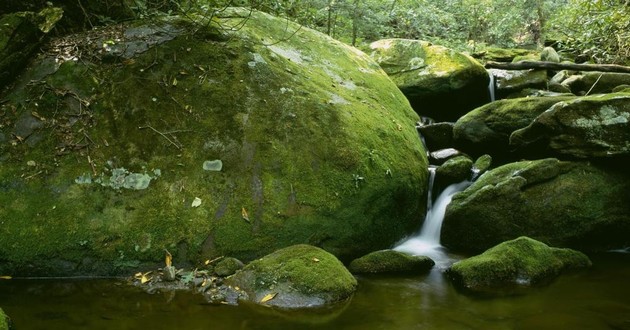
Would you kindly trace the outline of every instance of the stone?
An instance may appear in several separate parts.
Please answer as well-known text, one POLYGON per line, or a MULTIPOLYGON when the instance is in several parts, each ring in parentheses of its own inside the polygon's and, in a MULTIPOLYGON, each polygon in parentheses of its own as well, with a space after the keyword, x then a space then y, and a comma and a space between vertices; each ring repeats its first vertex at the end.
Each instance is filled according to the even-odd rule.
POLYGON ((577 158, 604 158, 630 156, 630 93, 613 93, 615 94, 595 95, 557 103, 548 110, 542 113, 528 126, 513 132, 510 137, 510 145, 516 148, 538 149, 539 153, 544 152, 551 156, 565 155, 577 158))
POLYGON ((544 47, 540 54, 540 60, 549 62, 560 63, 560 59, 561 60, 559 55, 554 48, 550 47, 544 47))
POLYGON ((492 158, 489 154, 485 154, 477 158, 473 164, 472 169, 474 178, 476 178, 482 175, 489 170, 492 164, 492 158))
POLYGON ((511 150, 509 143, 509 137, 514 131, 526 127, 539 115, 557 103, 575 98, 571 96, 555 96, 553 97, 535 97, 499 100, 480 107, 472 111, 458 120, 453 127, 453 136, 456 148, 473 155, 481 155, 491 150, 494 155, 509 154, 511 150))
POLYGON ((357 281, 338 259, 329 253, 317 247, 302 244, 284 248, 251 262, 234 275, 226 279, 225 284, 239 289, 247 294, 249 301, 264 305, 291 309, 295 308, 318 307, 339 303, 351 298, 357 287, 357 281))
POLYGON ((429 154, 429 158, 432 165, 441 165, 450 159, 459 156, 464 155, 463 153, 456 149, 452 148, 445 148, 447 149, 442 149, 434 151, 429 154))
POLYGON ((58 53, 49 50, 29 66, 14 87, 0 95, 0 132, 7 140, 0 145, 0 244, 3 248, 0 273, 30 276, 128 275, 144 265, 148 268, 162 264, 164 247, 185 264, 229 255, 246 262, 295 243, 314 244, 347 261, 372 251, 386 248, 415 230, 426 209, 428 175, 426 154, 414 125, 420 120, 398 88, 369 56, 324 34, 260 12, 232 7, 213 16, 211 21, 193 22, 184 17, 164 17, 70 35, 80 52, 58 53), (29 117, 30 136, 15 137, 16 126, 23 116, 29 117), (75 267, 59 269, 53 260, 64 260, 75 267), (221 166, 204 166, 204 161, 221 160, 221 166), (126 190, 127 176, 132 175, 133 184, 126 190), (38 164, 34 168, 24 165, 29 159, 38 164), (94 263, 81 263, 87 257, 94 263))
POLYGON ((542 285, 548 283, 565 271, 586 268, 592 265, 590 259, 582 253, 574 250, 550 247, 542 242, 523 236, 510 241, 507 241, 489 249, 481 254, 455 263, 448 269, 448 275, 456 285, 470 292, 491 294, 496 293, 509 293, 512 289, 542 285))
POLYGON ((489 78, 487 71, 478 61, 467 55, 442 46, 434 45, 424 41, 404 39, 386 39, 373 42, 370 46, 372 58, 376 60, 406 96, 414 109, 419 115, 431 117, 437 121, 453 121, 469 111, 489 101, 489 94, 488 90, 489 78))
POLYGON ((538 53, 534 50, 527 49, 509 48, 487 47, 483 51, 473 54, 473 57, 487 61, 508 62, 512 62, 515 58, 520 57, 536 55, 538 53))
POLYGON ((383 250, 370 253, 354 260, 349 264, 348 269, 354 274, 397 273, 411 273, 416 274, 429 271, 435 264, 433 260, 426 256, 413 256, 405 253, 392 250, 383 250))
POLYGON ((583 95, 587 93, 590 95, 594 94, 611 93, 615 87, 622 85, 626 85, 630 84, 630 74, 626 73, 594 72, 584 72, 579 75, 573 75, 562 82, 562 84, 571 90, 571 92, 577 95, 583 95))
POLYGON ((510 94, 514 94, 526 89, 546 89, 548 85, 547 72, 546 70, 514 70, 490 69, 489 71, 495 78, 495 91, 496 99, 500 99, 508 97, 510 94))
POLYGON ((214 271, 218 276, 225 277, 232 275, 244 267, 244 263, 235 258, 230 257, 226 257, 219 261, 214 268, 214 271))
POLYGON ((465 190, 455 195, 446 210, 441 233, 441 243, 453 251, 469 253, 478 253, 502 242, 522 236, 527 236, 553 246, 574 248, 583 251, 604 251, 630 245, 630 181, 625 167, 615 168, 583 162, 570 162, 550 158, 538 160, 510 163, 488 171, 465 190))
POLYGON ((419 126, 418 130, 424 139, 426 147, 429 151, 434 151, 449 148, 453 146, 453 128, 454 124, 450 122, 440 122, 427 125, 419 126))
POLYGON ((470 179, 472 175, 472 170, 473 162, 467 155, 461 155, 456 157, 449 159, 443 164, 437 168, 436 172, 436 176, 435 180, 439 183, 440 186, 445 186, 456 183, 466 180, 470 179))

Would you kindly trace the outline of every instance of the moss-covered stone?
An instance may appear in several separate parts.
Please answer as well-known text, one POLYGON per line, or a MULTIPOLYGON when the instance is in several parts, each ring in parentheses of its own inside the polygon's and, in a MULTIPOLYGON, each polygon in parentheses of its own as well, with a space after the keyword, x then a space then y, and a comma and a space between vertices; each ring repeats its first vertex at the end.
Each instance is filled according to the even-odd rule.
POLYGON ((626 73, 593 72, 585 72, 581 74, 572 76, 570 79, 565 80, 562 84, 569 88, 575 95, 583 95, 588 92, 589 95, 599 93, 611 93, 615 87, 622 85, 626 85, 630 84, 630 74, 626 73))
POLYGON ((528 126, 512 133, 510 137, 510 146, 521 148, 526 147, 540 149, 540 152, 547 152, 553 155, 567 155, 579 158, 585 158, 630 156, 630 93, 616 93, 612 94, 590 96, 555 104, 549 110, 542 113, 528 126))
POLYGON ((552 97, 536 97, 500 100, 475 109, 458 120, 453 127, 453 135, 456 145, 465 152, 473 154, 482 154, 492 151, 493 155, 507 154, 510 150, 509 143, 509 136, 516 130, 526 127, 539 115, 558 102, 567 101, 575 98, 568 96, 556 96, 552 97))
POLYGON ((14 88, 3 96, 0 118, 0 216, 0 273, 27 275, 125 274, 145 263, 160 264, 165 247, 181 262, 195 262, 227 255, 248 261, 290 244, 311 243, 347 260, 388 246, 415 229, 426 208, 424 204, 428 174, 426 156, 414 125, 419 119, 401 92, 367 55, 314 31, 259 12, 229 8, 208 22, 201 16, 198 23, 177 17, 130 23, 72 36, 74 46, 34 62, 14 88), (101 183, 124 180, 133 172, 133 182, 146 189, 117 189, 101 183), (221 170, 204 170, 204 162, 221 160, 221 170), (124 168, 129 174, 113 175, 124 168))
POLYGON ((472 174, 472 170, 473 162, 469 157, 465 155, 461 155, 448 160, 443 164, 437 168, 436 173, 436 182, 438 182, 440 186, 444 186, 459 182, 470 179, 472 174))
POLYGON ((235 258, 230 257, 226 257, 221 260, 216 264, 214 268, 214 272, 219 276, 224 277, 232 275, 239 270, 243 268, 244 264, 239 260, 235 258))
POLYGON ((548 84, 547 71, 545 70, 512 70, 490 69, 489 72, 494 76, 495 82, 495 94, 497 99, 507 98, 511 95, 527 89, 546 89, 548 84))
POLYGON ((424 256, 414 256, 404 253, 392 250, 382 250, 370 253, 354 260, 350 263, 348 268, 351 272, 356 274, 365 273, 420 273, 430 270, 436 263, 428 257, 424 256))
POLYGON ((488 73, 478 61, 467 55, 442 46, 433 45, 425 41, 402 39, 384 39, 373 43, 369 46, 373 51, 371 55, 381 66, 407 97, 415 111, 422 116, 427 116, 439 121, 454 121, 470 110, 485 103, 490 99, 487 88, 489 81, 488 73))
POLYGON ((63 11, 59 8, 52 7, 44 9, 40 13, 26 12, 19 12, 0 16, 0 89, 11 82, 26 65, 35 52, 40 48, 43 38, 54 26, 62 17, 63 11))
POLYGON ((574 250, 549 247, 545 244, 527 237, 520 237, 513 240, 504 242, 488 250, 481 254, 455 263, 449 268, 448 273, 455 283, 461 287, 472 292, 495 293, 520 287, 527 287, 547 283, 559 275, 564 271, 569 270, 590 267, 591 263, 590 259, 582 253, 574 250))
POLYGON ((424 139, 425 144, 426 148, 430 151, 436 151, 442 149, 449 148, 453 146, 453 122, 440 122, 427 125, 419 126, 418 130, 424 139))
POLYGON ((0 330, 10 330, 11 328, 11 323, 10 319, 4 312, 0 307, 0 330))
POLYGON ((226 284, 234 287, 238 287, 248 295, 250 301, 271 306, 286 308, 318 307, 343 301, 351 297, 356 289, 357 281, 337 258, 322 249, 307 245, 295 245, 274 252, 260 259, 251 262, 240 271, 226 280, 226 284))
POLYGON ((478 253, 499 243, 522 236, 527 236, 554 246, 575 248, 581 250, 601 251, 630 244, 630 181, 625 169, 619 170, 599 167, 588 163, 559 161, 555 158, 512 163, 498 167, 487 172, 465 190, 455 195, 447 208, 442 228, 441 243, 455 251, 478 253))
POLYGON ((473 164, 472 170, 473 172, 473 176, 477 177, 483 174, 489 170, 492 164, 492 158, 489 154, 485 154, 477 158, 473 164))
POLYGON ((521 56, 525 56, 536 55, 538 51, 527 49, 507 48, 487 47, 481 51, 474 54, 473 56, 482 60, 487 61, 511 62, 517 57, 521 56))

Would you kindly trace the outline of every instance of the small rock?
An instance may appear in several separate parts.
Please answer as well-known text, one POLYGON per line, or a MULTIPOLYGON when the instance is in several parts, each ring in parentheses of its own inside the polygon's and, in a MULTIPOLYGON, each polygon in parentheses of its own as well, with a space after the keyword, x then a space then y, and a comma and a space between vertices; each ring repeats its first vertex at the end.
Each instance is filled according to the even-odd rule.
POLYGON ((428 257, 424 256, 414 256, 404 253, 392 250, 382 250, 373 252, 352 261, 349 266, 349 270, 353 273, 418 273, 430 270, 436 263, 428 257))

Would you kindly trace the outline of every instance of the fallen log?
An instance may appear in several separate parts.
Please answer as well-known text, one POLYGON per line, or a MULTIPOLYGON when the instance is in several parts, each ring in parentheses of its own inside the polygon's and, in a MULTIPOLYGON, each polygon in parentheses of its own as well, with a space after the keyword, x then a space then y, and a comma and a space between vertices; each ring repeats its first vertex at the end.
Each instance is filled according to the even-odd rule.
POLYGON ((492 68, 508 70, 520 70, 535 69, 558 70, 592 71, 626 73, 630 73, 630 67, 612 64, 586 64, 562 63, 539 61, 523 61, 511 63, 490 61, 485 64, 485 68, 492 68))

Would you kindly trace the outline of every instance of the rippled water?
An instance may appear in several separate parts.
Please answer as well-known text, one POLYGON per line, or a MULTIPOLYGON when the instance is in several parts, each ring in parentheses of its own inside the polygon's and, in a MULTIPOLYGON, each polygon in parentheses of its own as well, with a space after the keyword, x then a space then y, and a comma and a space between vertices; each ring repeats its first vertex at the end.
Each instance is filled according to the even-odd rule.
POLYGON ((586 271, 565 275, 546 287, 533 289, 526 295, 496 298, 477 298, 462 294, 455 290, 439 271, 417 277, 359 277, 359 290, 348 304, 329 310, 305 312, 283 313, 271 309, 247 305, 239 306, 213 306, 204 304, 200 296, 182 292, 149 294, 124 284, 119 280, 16 280, 0 281, 0 305, 13 319, 17 330, 38 329, 305 329, 588 329, 630 329, 630 254, 610 253, 592 257, 595 267, 586 271))

